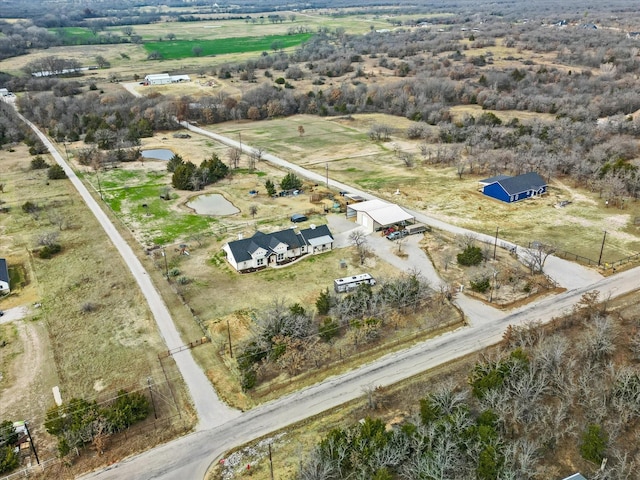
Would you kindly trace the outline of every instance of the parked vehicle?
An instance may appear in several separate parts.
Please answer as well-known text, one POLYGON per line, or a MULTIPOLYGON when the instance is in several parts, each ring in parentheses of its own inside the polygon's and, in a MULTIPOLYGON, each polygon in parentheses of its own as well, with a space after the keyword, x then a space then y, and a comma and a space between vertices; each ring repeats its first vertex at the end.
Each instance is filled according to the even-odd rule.
POLYGON ((301 214, 295 214, 290 217, 291 222, 298 223, 306 221, 308 219, 305 215, 301 214))
POLYGON ((417 224, 408 225, 405 229, 407 235, 422 233, 429 230, 429 229, 426 225, 419 223, 415 223, 417 224))
POLYGON ((376 281, 370 274, 366 273, 353 276, 336 279, 334 281, 334 290, 338 293, 347 292, 355 289, 361 284, 368 284, 372 286, 376 285, 376 281))
POLYGON ((404 230, 400 231, 395 231, 386 236, 387 239, 390 240, 396 240, 406 236, 406 231, 404 230))

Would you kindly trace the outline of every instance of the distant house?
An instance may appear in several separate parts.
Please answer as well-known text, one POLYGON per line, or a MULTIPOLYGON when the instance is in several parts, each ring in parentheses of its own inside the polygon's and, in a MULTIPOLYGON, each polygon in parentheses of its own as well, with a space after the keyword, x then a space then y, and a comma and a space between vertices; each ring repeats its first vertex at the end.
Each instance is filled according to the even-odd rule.
POLYGON ((546 193, 548 185, 540 175, 534 172, 528 173, 512 177, 502 175, 485 179, 480 181, 481 189, 482 193, 490 197, 509 203, 519 201, 528 198, 540 196, 546 193))
POLYGON ((144 85, 164 85, 173 83, 186 82, 190 81, 190 77, 187 75, 170 75, 167 73, 160 74, 154 74, 146 75, 144 79, 144 85))
POLYGON ((10 293, 10 279, 6 259, 0 257, 0 293, 10 293))
POLYGON ((13 94, 6 88, 0 88, 0 97, 6 97, 13 96, 13 94))
POLYGON ((309 253, 316 254, 332 250, 334 240, 330 231, 326 225, 315 226, 296 232, 293 228, 267 234, 257 231, 251 238, 241 239, 227 243, 223 247, 228 262, 239 272, 249 272, 272 266, 282 265, 288 263, 309 253))

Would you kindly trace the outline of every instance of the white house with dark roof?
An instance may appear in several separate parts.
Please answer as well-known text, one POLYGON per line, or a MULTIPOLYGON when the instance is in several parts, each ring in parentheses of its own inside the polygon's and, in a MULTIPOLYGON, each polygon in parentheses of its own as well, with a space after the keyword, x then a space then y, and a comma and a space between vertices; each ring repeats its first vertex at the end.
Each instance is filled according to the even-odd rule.
POLYGON ((502 175, 485 179, 480 181, 481 189, 483 194, 496 199, 509 203, 543 195, 547 192, 547 183, 538 173, 532 172, 511 177, 502 175))
POLYGON ((0 257, 0 293, 10 293, 10 279, 6 259, 0 257))
POLYGON ((312 226, 299 232, 292 229, 288 229, 268 234, 257 231, 252 237, 229 242, 222 247, 228 262, 239 272, 249 272, 272 266, 276 266, 286 264, 309 253, 314 254, 330 251, 333 247, 334 240, 330 231, 326 225, 312 226))

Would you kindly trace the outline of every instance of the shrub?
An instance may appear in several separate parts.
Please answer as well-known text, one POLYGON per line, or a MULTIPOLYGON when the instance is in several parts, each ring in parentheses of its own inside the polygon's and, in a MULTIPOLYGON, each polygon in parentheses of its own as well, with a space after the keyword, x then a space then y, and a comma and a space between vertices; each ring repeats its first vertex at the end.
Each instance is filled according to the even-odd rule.
POLYGON ((49 167, 49 165, 46 161, 45 159, 40 156, 37 156, 31 160, 31 169, 33 170, 44 169, 49 167))
POLYGON ((48 178, 52 180, 59 179, 63 179, 67 178, 67 176, 64 170, 61 166, 56 164, 49 167, 48 174, 48 178))
POLYGON ((590 424, 582 436, 582 440, 580 446, 580 452, 582 457, 597 464, 601 463, 603 459, 608 439, 607 433, 603 431, 601 426, 596 424, 590 424))
POLYGON ((290 172, 285 175, 280 184, 281 188, 284 190, 300 189, 302 186, 302 180, 294 174, 290 172))
POLYGON ((320 315, 328 315, 331 305, 331 298, 329 293, 328 288, 321 292, 316 302, 316 309, 320 315))
POLYGON ((186 285, 191 282, 189 278, 185 276, 182 276, 178 278, 177 283, 180 285, 186 285))
POLYGON ((334 320, 330 318, 326 318, 318 328, 318 332, 319 336, 323 341, 328 342, 333 338, 338 336, 340 332, 339 328, 339 324, 334 320))
POLYGON ((470 282, 471 289, 476 292, 483 293, 485 293, 490 287, 490 278, 488 277, 482 277, 475 280, 476 281, 472 280, 470 282))
POLYGON ((23 212, 28 213, 33 213, 39 210, 40 207, 36 204, 30 201, 28 201, 23 204, 21 208, 22 208, 23 212))
POLYGON ((169 276, 173 277, 177 277, 182 272, 177 268, 171 268, 173 269, 169 270, 169 276))
POLYGON ((53 244, 51 245, 47 245, 42 248, 39 252, 39 257, 42 259, 48 259, 52 258, 55 254, 59 253, 62 249, 61 245, 57 244, 53 244))
POLYGON ((474 266, 480 264, 483 258, 482 250, 478 246, 468 245, 463 251, 457 255, 457 261, 460 265, 467 266, 474 266))

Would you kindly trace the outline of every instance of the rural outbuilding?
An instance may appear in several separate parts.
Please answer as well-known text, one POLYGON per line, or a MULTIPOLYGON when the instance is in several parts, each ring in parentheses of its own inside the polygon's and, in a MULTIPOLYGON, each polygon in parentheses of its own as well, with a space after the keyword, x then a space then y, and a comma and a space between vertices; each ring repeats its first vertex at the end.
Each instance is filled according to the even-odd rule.
POLYGON ((0 293, 10 293, 10 279, 6 259, 0 257, 0 293))
POLYGON ((272 266, 282 265, 290 262, 309 253, 316 254, 332 250, 334 240, 330 231, 326 225, 312 226, 299 232, 289 229, 267 234, 257 231, 252 237, 229 242, 222 247, 228 262, 239 272, 248 272, 272 266))
POLYGON ((512 177, 502 175, 482 180, 479 182, 482 188, 482 193, 488 196, 505 202, 510 203, 542 195, 547 191, 547 184, 539 174, 534 172, 528 173, 512 177))
POLYGON ((164 85, 173 83, 186 82, 190 81, 190 77, 187 75, 174 75, 172 76, 167 73, 160 74, 154 74, 146 75, 144 79, 144 85, 164 85))
POLYGON ((415 217, 410 214, 397 205, 377 199, 349 205, 347 207, 347 218, 356 216, 356 222, 362 226, 369 233, 395 225, 403 222, 412 223, 415 221, 415 217))

